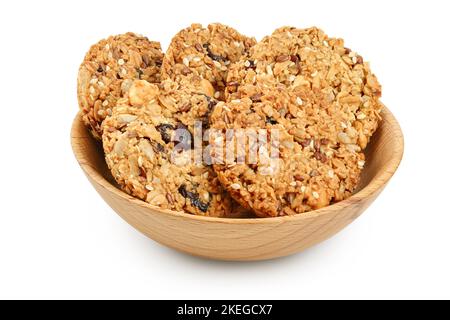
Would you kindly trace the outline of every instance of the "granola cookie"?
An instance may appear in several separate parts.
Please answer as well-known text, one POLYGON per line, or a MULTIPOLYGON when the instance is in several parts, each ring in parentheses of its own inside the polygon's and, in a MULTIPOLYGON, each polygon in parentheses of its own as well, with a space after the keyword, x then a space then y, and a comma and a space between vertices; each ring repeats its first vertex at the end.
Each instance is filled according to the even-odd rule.
POLYGON ((103 39, 91 47, 79 69, 77 90, 79 105, 84 123, 88 126, 94 137, 100 140, 102 135, 101 124, 106 116, 110 114, 117 101, 127 89, 133 79, 140 79, 155 83, 160 82, 160 68, 163 56, 159 42, 150 41, 146 38, 132 33, 127 33, 103 39))
POLYGON ((189 27, 180 31, 172 40, 163 61, 162 70, 162 75, 163 79, 169 78, 176 79, 187 75, 193 73, 202 77, 212 83, 216 91, 214 97, 217 99, 222 99, 226 81, 228 68, 235 62, 247 54, 249 49, 256 43, 255 39, 244 36, 240 34, 233 28, 218 23, 209 25, 204 29, 201 24, 193 24, 189 27))
POLYGON ((107 163, 116 181, 126 192, 160 208, 186 212, 197 215, 220 217, 245 217, 249 214, 241 207, 225 192, 211 166, 196 161, 193 145, 192 134, 195 120, 206 121, 212 108, 216 102, 208 95, 210 88, 204 84, 206 80, 194 76, 179 84, 171 80, 165 80, 159 86, 140 80, 133 81, 127 96, 118 101, 117 105, 103 123, 103 144, 107 163))
POLYGON ((349 197, 357 186, 364 159, 355 124, 356 120, 350 108, 330 103, 326 94, 319 91, 315 92, 305 87, 298 87, 295 91, 287 89, 285 85, 271 87, 261 86, 245 85, 241 88, 249 96, 226 103, 221 101, 215 108, 211 116, 211 128, 216 130, 211 136, 211 144, 213 148, 214 168, 222 184, 240 204, 253 210, 259 217, 271 217, 296 214, 317 209, 349 197), (230 149, 230 145, 243 152, 240 159, 238 150, 235 159, 228 159, 223 156, 226 151, 220 151, 225 146, 230 149), (253 142, 247 137, 252 130, 259 130, 263 138, 253 142), (226 138, 226 129, 234 129, 234 134, 226 138), (245 148, 237 146, 237 141, 244 141, 245 148), (251 129, 246 132, 239 129, 251 129), (240 139, 244 134, 244 140, 240 139))
POLYGON ((283 85, 287 90, 295 91, 304 88, 323 96, 325 102, 340 110, 345 110, 348 114, 348 118, 344 122, 344 126, 357 131, 358 144, 363 150, 378 126, 382 105, 379 100, 381 93, 381 87, 370 69, 369 65, 360 55, 345 47, 342 39, 329 38, 322 30, 317 28, 299 29, 291 27, 283 27, 274 31, 272 35, 266 37, 250 50, 250 57, 243 59, 231 67, 228 76, 227 96, 229 100, 241 98, 244 92, 238 88, 245 84, 273 86, 283 85))
MULTIPOLYGON (((268 137, 256 161, 250 161, 249 155, 254 153, 255 144, 245 146, 241 161, 234 163, 228 159, 213 165, 219 179, 234 198, 263 217, 295 214, 317 209, 349 197, 356 188, 364 162, 363 151, 377 128, 383 106, 379 99, 381 95, 381 87, 363 58, 344 46, 343 40, 330 38, 317 28, 301 29, 284 27, 277 30, 252 48, 249 55, 232 66, 229 71, 226 93, 227 103, 219 103, 211 117, 211 128, 219 131, 211 137, 214 150, 221 150, 226 129, 241 129, 264 130, 268 137), (267 152, 274 149, 278 152, 275 157, 267 152)), ((237 137, 229 143, 236 145, 237 137)), ((256 144, 257 149, 262 147, 256 144)))

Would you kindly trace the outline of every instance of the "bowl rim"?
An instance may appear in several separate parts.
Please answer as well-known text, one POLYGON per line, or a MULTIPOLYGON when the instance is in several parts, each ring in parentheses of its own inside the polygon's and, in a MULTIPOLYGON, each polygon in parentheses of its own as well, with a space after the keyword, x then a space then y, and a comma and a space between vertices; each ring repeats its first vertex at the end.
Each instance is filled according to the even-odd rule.
POLYGON ((166 209, 162 209, 156 206, 147 203, 126 193, 112 184, 99 172, 91 165, 84 160, 80 156, 83 152, 82 148, 78 148, 79 141, 87 137, 80 137, 78 133, 79 126, 83 126, 80 112, 73 121, 71 131, 71 143, 73 152, 80 166, 87 175, 101 187, 114 194, 125 201, 129 201, 138 206, 144 209, 150 209, 147 214, 160 214, 189 219, 196 221, 209 222, 228 224, 280 224, 289 221, 294 221, 312 218, 339 211, 372 195, 384 187, 396 171, 399 166, 403 156, 404 148, 404 137, 400 125, 394 116, 387 107, 384 107, 382 113, 382 121, 388 123, 392 129, 393 136, 391 140, 396 144, 393 156, 384 165, 381 172, 377 173, 375 177, 363 188, 348 198, 336 203, 320 209, 290 216, 273 217, 263 218, 258 217, 252 218, 225 218, 194 215, 188 213, 166 209))

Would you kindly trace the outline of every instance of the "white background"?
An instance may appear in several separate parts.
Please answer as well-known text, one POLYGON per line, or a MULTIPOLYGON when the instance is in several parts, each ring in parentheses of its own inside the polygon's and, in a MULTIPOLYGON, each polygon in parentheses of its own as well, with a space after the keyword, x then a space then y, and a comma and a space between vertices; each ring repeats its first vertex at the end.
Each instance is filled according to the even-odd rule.
POLYGON ((363 1, 217 1, 110 1, 27 1, 10 1, 2 4, 0 15, 0 153, 0 298, 271 298, 450 298, 450 234, 449 141, 450 115, 449 10, 447 1, 363 1), (91 44, 111 34, 134 31, 160 41, 165 49, 174 33, 193 22, 223 22, 259 39, 284 24, 302 27, 318 25, 331 36, 343 37, 348 45, 369 61, 383 86, 383 101, 395 114, 404 130, 406 147, 401 167, 381 196, 357 221, 333 238, 300 254, 278 260, 254 263, 224 263, 195 258, 172 251, 146 238, 124 222, 101 200, 82 173, 72 154, 69 138, 71 122, 77 111, 76 76, 79 64, 91 44))

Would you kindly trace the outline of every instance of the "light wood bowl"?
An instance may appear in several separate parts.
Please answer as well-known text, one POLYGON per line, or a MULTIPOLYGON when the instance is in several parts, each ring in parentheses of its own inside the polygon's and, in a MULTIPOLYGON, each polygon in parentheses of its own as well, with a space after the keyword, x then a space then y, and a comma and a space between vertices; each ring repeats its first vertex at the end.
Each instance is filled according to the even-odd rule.
POLYGON ((403 136, 399 125, 389 110, 384 109, 382 124, 372 139, 366 151, 367 160, 358 191, 350 198, 322 209, 294 216, 272 218, 236 219, 214 218, 196 216, 184 213, 161 209, 150 205, 123 192, 115 185, 106 165, 101 144, 93 139, 78 116, 74 120, 71 133, 71 141, 74 154, 87 177, 96 190, 111 207, 126 221, 135 228, 154 240, 171 248, 194 255, 213 259, 228 260, 262 260, 290 255, 301 251, 334 235, 354 220, 377 198, 397 169, 403 154, 403 136))

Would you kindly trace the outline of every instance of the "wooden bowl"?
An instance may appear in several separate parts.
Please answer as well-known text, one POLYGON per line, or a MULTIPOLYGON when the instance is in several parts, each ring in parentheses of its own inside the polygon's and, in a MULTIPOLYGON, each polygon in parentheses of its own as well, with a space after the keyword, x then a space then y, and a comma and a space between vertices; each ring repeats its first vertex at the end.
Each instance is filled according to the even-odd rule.
POLYGON ((71 141, 74 154, 87 177, 96 190, 111 207, 126 221, 135 228, 154 240, 171 248, 201 257, 224 260, 262 260, 285 256, 299 252, 332 236, 358 217, 379 195, 398 167, 403 154, 403 136, 399 125, 389 110, 384 109, 382 124, 372 139, 366 151, 367 160, 358 191, 350 198, 319 210, 293 216, 271 218, 233 219, 202 217, 158 208, 125 193, 116 186, 107 168, 101 144, 93 139, 78 116, 74 120, 71 133, 71 141))

